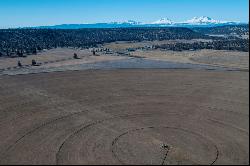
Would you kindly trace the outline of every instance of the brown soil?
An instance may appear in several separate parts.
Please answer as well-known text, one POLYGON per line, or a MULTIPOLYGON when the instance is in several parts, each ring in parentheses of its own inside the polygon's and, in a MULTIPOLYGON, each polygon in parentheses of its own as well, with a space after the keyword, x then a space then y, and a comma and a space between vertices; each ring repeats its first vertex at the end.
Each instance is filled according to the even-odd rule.
MULTIPOLYGON (((158 60, 164 60, 172 62, 186 63, 199 64, 206 64, 210 65, 219 66, 249 70, 249 52, 232 51, 224 50, 210 50, 206 49, 193 51, 169 51, 157 49, 155 50, 145 49, 143 50, 139 49, 134 52, 130 52, 130 54, 139 57, 144 57, 149 59, 158 60)), ((131 42, 127 42, 123 41, 104 44, 104 47, 108 48, 115 51, 124 51, 129 48, 152 47, 150 46, 157 45, 173 43, 191 43, 199 41, 208 41, 210 40, 194 39, 192 40, 173 40, 153 41, 131 42)))
POLYGON ((122 57, 112 56, 107 55, 103 56, 92 56, 92 54, 91 50, 87 49, 79 50, 81 49, 65 48, 57 48, 55 49, 47 50, 39 53, 36 55, 28 55, 28 56, 24 58, 20 57, 16 58, 0 58, 0 70, 3 69, 17 67, 17 62, 19 61, 24 65, 31 65, 31 63, 33 59, 37 61, 37 63, 41 63, 41 67, 45 68, 50 67, 68 66, 73 65, 87 63, 91 63, 96 62, 113 60, 122 59, 122 57), (76 53, 80 59, 74 59, 73 57, 74 53, 76 53))
POLYGON ((176 51, 163 51, 159 50, 145 51, 139 50, 130 54, 140 57, 145 57, 149 59, 159 60, 163 60, 171 62, 183 63, 200 64, 206 64, 214 66, 218 66, 225 67, 242 69, 249 70, 249 53, 247 52, 232 51, 218 50, 209 50, 203 49, 205 50, 189 51, 184 51, 180 52, 176 51))
POLYGON ((11 76, 0 76, 0 164, 249 164, 249 72, 229 72, 186 70, 136 70, 90 71, 64 72, 40 74, 34 74, 11 76))

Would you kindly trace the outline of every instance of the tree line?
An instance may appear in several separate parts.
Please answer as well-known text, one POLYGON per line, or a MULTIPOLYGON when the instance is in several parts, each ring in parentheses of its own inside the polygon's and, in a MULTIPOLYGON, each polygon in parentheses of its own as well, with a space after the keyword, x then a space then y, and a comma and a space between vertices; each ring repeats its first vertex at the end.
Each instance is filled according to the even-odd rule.
POLYGON ((127 28, 105 29, 80 29, 72 30, 50 29, 8 29, 0 30, 0 56, 23 56, 29 54, 35 54, 39 51, 44 49, 48 49, 60 47, 66 47, 83 48, 94 47, 98 44, 101 44, 106 42, 123 41, 132 41, 155 40, 163 40, 184 39, 211 38, 200 33, 195 32, 187 28, 177 28, 171 27, 169 28, 127 28))
POLYGON ((192 28, 192 30, 193 30, 200 33, 205 34, 209 34, 220 35, 224 34, 225 35, 249 35, 249 24, 241 24, 239 25, 229 25, 213 27, 200 27, 192 28))
POLYGON ((229 40, 223 39, 225 40, 217 40, 209 42, 203 42, 185 43, 178 43, 170 44, 154 45, 153 48, 158 49, 170 50, 175 51, 194 50, 205 49, 224 50, 231 50, 248 52, 249 50, 249 40, 247 39, 239 39, 229 40))
POLYGON ((249 47, 249 41, 247 40, 236 38, 231 39, 227 38, 213 37, 205 35, 187 28, 175 27, 165 27, 163 28, 125 28, 103 29, 77 29, 73 30, 53 29, 4 29, 0 30, 0 56, 10 57, 14 56, 18 56, 22 57, 31 54, 35 54, 40 51, 44 49, 50 49, 59 47, 63 47, 86 48, 95 47, 99 44, 118 41, 142 41, 149 40, 147 41, 160 40, 167 40, 184 39, 188 40, 195 39, 212 39, 212 42, 181 43, 160 45, 154 47, 159 48, 177 51, 194 49, 192 50, 201 49, 217 49, 245 51, 248 51, 249 47))

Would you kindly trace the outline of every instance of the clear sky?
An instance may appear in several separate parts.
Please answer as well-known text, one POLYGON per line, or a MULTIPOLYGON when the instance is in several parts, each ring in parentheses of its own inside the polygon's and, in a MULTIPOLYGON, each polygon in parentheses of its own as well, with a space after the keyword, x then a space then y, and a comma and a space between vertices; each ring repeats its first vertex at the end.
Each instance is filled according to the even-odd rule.
POLYGON ((220 20, 248 22, 249 4, 249 0, 0 0, 0 28, 21 27, 45 25, 68 24, 74 23, 78 24, 83 23, 106 22, 132 20, 149 23, 157 20, 161 18, 168 18, 174 21, 184 21, 195 16, 208 16, 214 19, 220 20))

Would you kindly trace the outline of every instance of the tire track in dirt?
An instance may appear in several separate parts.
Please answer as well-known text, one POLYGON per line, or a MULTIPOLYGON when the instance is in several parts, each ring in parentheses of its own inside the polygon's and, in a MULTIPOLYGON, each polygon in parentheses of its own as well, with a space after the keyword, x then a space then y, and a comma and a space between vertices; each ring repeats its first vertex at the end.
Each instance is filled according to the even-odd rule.
POLYGON ((6 151, 2 153, 5 154, 7 152, 17 144, 24 138, 28 136, 29 135, 30 135, 43 127, 44 127, 50 124, 55 123, 55 122, 69 117, 80 114, 86 112, 86 110, 78 112, 77 112, 64 116, 60 117, 44 123, 37 127, 31 130, 19 138, 11 145, 5 150, 6 151))
MULTIPOLYGON (((207 164, 212 165, 218 160, 219 156, 219 150, 215 143, 203 135, 196 133, 192 131, 180 128, 175 127, 163 126, 149 126, 151 127, 146 127, 138 128, 130 130, 127 131, 121 134, 115 138, 112 142, 112 152, 113 156, 122 164, 125 165, 127 164, 121 161, 114 151, 114 147, 118 140, 123 136, 132 132, 140 131, 143 130, 147 129, 164 128, 171 129, 180 130, 187 133, 192 133, 190 134, 196 135, 205 139, 206 140, 210 141, 213 145, 216 150, 215 155, 216 157, 211 161, 212 162, 207 164)), ((164 165, 165 162, 168 154, 169 152, 169 146, 166 151, 167 151, 164 156, 163 161, 162 160, 161 165, 164 165)))
POLYGON ((151 116, 156 114, 135 114, 133 115, 127 115, 115 117, 110 118, 96 121, 87 125, 86 124, 82 125, 81 126, 79 129, 69 135, 63 142, 58 149, 57 153, 56 154, 56 164, 59 165, 60 165, 59 160, 59 156, 61 152, 64 145, 68 142, 69 142, 70 139, 82 131, 86 129, 96 125, 104 122, 107 121, 118 119, 129 117, 147 116, 151 116))

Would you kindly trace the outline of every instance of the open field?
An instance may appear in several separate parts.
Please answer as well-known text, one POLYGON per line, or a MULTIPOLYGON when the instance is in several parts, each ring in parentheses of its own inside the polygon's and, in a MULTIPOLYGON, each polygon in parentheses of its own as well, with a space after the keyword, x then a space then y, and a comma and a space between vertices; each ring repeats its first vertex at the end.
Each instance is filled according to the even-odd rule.
MULTIPOLYGON (((221 66, 242 69, 249 69, 249 52, 232 51, 220 50, 207 50, 207 49, 192 51, 166 51, 158 49, 138 49, 134 52, 129 53, 134 56, 143 57, 156 60, 163 60, 173 62, 185 63, 198 64, 207 64, 217 66, 221 66)), ((154 45, 158 45, 172 43, 179 43, 177 42, 186 43, 190 43, 200 41, 208 41, 210 40, 198 39, 194 39, 192 40, 178 40, 160 41, 156 41, 130 42, 116 42, 104 44, 104 47, 117 51, 124 51, 127 49, 131 48, 150 47, 154 45)))
MULTIPOLYGON (((24 58, 19 57, 17 58, 4 58, 4 57, 0 59, 0 75, 10 75, 25 74, 50 72, 61 71, 69 71, 93 69, 108 69, 141 68, 157 68, 174 69, 178 68, 199 69, 234 70, 241 70, 243 69, 248 71, 248 66, 246 69, 246 63, 244 68, 240 68, 239 65, 231 65, 239 62, 243 62, 242 59, 247 58, 244 54, 242 56, 240 51, 236 53, 238 53, 238 57, 231 55, 235 58, 228 58, 227 64, 229 64, 225 69, 223 65, 217 65, 205 63, 198 62, 196 61, 203 61, 202 57, 208 57, 202 55, 210 55, 212 52, 214 58, 219 57, 215 54, 219 52, 206 51, 180 52, 161 51, 157 50, 151 51, 138 50, 133 52, 129 55, 121 55, 114 51, 112 54, 107 54, 103 51, 97 51, 96 56, 93 56, 91 52, 93 48, 89 49, 58 48, 55 49, 46 50, 35 55, 30 55, 24 58), (34 59, 41 65, 37 66, 32 66, 31 62, 34 59), (23 66, 18 68, 17 64, 17 60, 20 60, 23 66), (72 55, 77 52, 79 59, 74 59, 72 55), (195 58, 200 58, 202 59, 191 60, 195 58), (198 54, 194 56, 190 53, 198 54)), ((230 57, 230 54, 227 54, 226 57, 230 57)), ((222 60, 221 60, 221 62, 227 62, 222 60)), ((209 57, 208 60, 212 60, 209 57)), ((100 50, 100 48, 96 49, 100 50)))
POLYGON ((120 41, 109 43, 104 44, 103 47, 111 49, 115 51, 120 51, 125 50, 129 48, 134 48, 150 46, 155 45, 167 44, 174 43, 180 43, 178 42, 185 43, 192 43, 201 41, 206 42, 212 41, 213 40, 205 39, 195 39, 187 40, 181 39, 177 40, 178 39, 174 40, 167 40, 157 41, 159 40, 151 41, 146 41, 136 42, 120 41))
POLYGON ((11 76, 0 76, 0 164, 165 164, 249 164, 249 72, 202 71, 196 70, 178 70, 154 69, 142 70, 128 69, 126 70, 93 70, 69 72, 34 74, 11 76))
POLYGON ((206 64, 214 66, 221 66, 225 67, 243 69, 248 69, 249 71, 249 53, 247 52, 231 51, 213 50, 209 50, 187 51, 178 52, 174 51, 163 51, 159 50, 147 51, 143 51, 139 50, 130 54, 136 56, 141 57, 145 57, 150 59, 159 60, 163 60, 173 62, 185 63, 198 64, 206 64))
POLYGON ((116 52, 123 51, 129 48, 148 47, 152 46, 154 44, 161 43, 161 44, 169 42, 193 42, 199 39, 187 41, 185 40, 155 41, 131 42, 116 42, 102 45, 102 48, 108 48, 113 50, 112 54, 105 54, 105 51, 97 52, 98 56, 92 56, 91 49, 58 48, 44 51, 39 53, 36 55, 30 55, 24 58, 0 58, 0 75, 4 70, 4 74, 27 73, 31 73, 28 71, 36 70, 36 73, 40 71, 37 70, 46 71, 57 71, 56 68, 60 68, 60 71, 70 70, 78 70, 83 68, 76 66, 83 65, 93 64, 101 62, 112 62, 117 61, 128 60, 132 57, 142 57, 146 60, 150 60, 157 61, 178 63, 182 64, 203 65, 209 65, 211 66, 231 68, 242 70, 249 70, 249 56, 248 52, 232 51, 214 50, 210 50, 182 51, 166 51, 158 49, 137 49, 134 51, 129 52, 129 55, 120 55, 116 52), (31 66, 31 62, 33 59, 42 64, 40 66, 31 66), (24 68, 19 68, 17 65, 18 60, 20 60, 24 68), (80 59, 74 59, 72 55, 76 52, 80 59), (23 69, 26 72, 22 72, 23 69))
MULTIPOLYGON (((153 44, 164 44, 164 42, 178 42, 174 41, 132 42, 119 42, 102 45, 106 48, 110 48, 114 51, 111 55, 101 52, 97 52, 98 56, 92 56, 91 49, 58 48, 44 51, 35 55, 31 55, 24 58, 0 58, 0 164, 164 164, 249 164, 249 54, 244 52, 208 50, 173 52, 160 50, 140 49, 130 52, 131 57, 127 55, 120 56, 115 52, 124 51, 128 48, 148 47, 153 44), (30 66, 32 59, 36 60, 42 66, 30 66), (23 67, 17 67, 17 60, 21 60, 23 67), (72 58, 74 53, 78 54, 79 59, 72 58), (104 69, 102 70, 88 70, 90 69, 104 69)), ((188 41, 181 40, 181 42, 193 42, 196 40, 188 41)))
POLYGON ((23 65, 31 65, 32 58, 38 62, 43 64, 40 66, 46 67, 75 65, 75 64, 88 63, 98 62, 107 60, 122 59, 121 57, 108 56, 108 55, 104 57, 96 56, 92 56, 92 54, 91 50, 85 49, 62 48, 61 48, 57 48, 55 49, 47 50, 39 53, 36 55, 28 55, 27 57, 21 58, 23 57, 13 58, 0 58, 0 69, 17 67, 17 63, 19 59, 23 65), (76 53, 80 59, 77 59, 77 60, 73 58, 74 53, 76 53))

